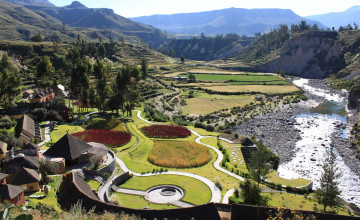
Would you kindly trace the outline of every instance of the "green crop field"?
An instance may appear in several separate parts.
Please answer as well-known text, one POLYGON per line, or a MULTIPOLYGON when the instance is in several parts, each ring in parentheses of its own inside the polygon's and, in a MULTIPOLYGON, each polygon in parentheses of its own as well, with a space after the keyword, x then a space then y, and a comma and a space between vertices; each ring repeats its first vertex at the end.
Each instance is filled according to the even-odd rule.
MULTIPOLYGON (((196 78, 196 80, 206 81, 219 82, 229 81, 250 82, 257 82, 278 81, 282 81, 284 80, 277 77, 278 76, 270 75, 252 73, 247 74, 198 74, 194 74, 196 78)), ((186 77, 189 75, 187 74, 183 74, 182 77, 186 77)))

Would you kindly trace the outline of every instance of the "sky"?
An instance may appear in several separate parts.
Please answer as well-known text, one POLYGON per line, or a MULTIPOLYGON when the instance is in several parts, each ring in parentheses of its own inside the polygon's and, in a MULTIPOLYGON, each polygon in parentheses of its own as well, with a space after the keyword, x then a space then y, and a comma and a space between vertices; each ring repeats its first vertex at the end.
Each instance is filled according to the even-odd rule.
MULTIPOLYGON (((112 8, 116 13, 125 17, 134 17, 158 14, 169 14, 195 12, 215 10, 233 7, 240 8, 273 8, 292 9, 297 15, 304 16, 334 12, 341 12, 355 5, 360 5, 360 0, 295 0, 297 1, 291 0, 77 0, 89 8, 112 8)), ((48 0, 58 6, 63 6, 71 4, 72 0, 48 0)))

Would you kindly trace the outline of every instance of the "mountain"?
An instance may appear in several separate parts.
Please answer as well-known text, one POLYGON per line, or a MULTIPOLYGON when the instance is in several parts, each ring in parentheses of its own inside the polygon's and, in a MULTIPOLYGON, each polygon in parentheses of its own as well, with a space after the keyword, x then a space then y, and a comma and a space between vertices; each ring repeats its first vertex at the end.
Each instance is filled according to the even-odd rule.
POLYGON ((303 18, 299 16, 290 10, 286 9, 252 9, 231 8, 227 9, 204 12, 167 15, 158 15, 129 18, 132 20, 153 26, 165 31, 172 33, 193 34, 197 35, 203 33, 210 35, 232 33, 243 34, 251 36, 259 32, 264 33, 276 28, 281 24, 286 24, 289 26, 292 24, 298 24, 302 20, 306 20, 307 23, 312 25, 317 24, 321 28, 325 28, 325 26, 318 22, 303 18))
POLYGON ((40 5, 55 6, 54 4, 53 4, 47 0, 4 0, 12 4, 21 5, 40 5))
POLYGON ((58 38, 63 41, 67 41, 79 34, 86 38, 97 39, 100 35, 107 38, 111 37, 116 40, 120 40, 123 35, 128 35, 130 39, 136 37, 142 39, 154 47, 156 47, 163 43, 167 38, 165 34, 160 30, 151 26, 132 21, 114 13, 113 9, 96 9, 88 8, 80 3, 75 1, 71 5, 63 7, 56 7, 51 4, 46 4, 47 0, 8 0, 6 1, 0 0, 0 30, 4 30, 0 34, 0 39, 16 39, 29 40, 30 35, 40 32, 46 36, 50 35, 58 38), (14 5, 8 1, 16 3, 14 5))
POLYGON ((359 17, 360 11, 360 6, 358 5, 359 6, 354 6, 343 12, 335 12, 324 14, 309 16, 306 17, 306 18, 318 21, 325 25, 329 27, 334 27, 337 29, 341 26, 346 26, 349 24, 353 25, 355 21, 358 25, 360 22, 360 15, 359 17))

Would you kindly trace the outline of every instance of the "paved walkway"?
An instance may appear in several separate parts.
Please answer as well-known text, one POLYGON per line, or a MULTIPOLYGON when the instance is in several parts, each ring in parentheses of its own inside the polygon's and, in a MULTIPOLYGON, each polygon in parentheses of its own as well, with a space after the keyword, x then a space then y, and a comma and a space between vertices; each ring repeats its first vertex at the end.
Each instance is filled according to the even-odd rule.
POLYGON ((231 189, 227 191, 224 196, 222 202, 224 204, 228 204, 229 202, 229 196, 230 198, 233 194, 235 190, 233 189, 231 189))
POLYGON ((145 196, 147 195, 147 192, 138 190, 127 189, 121 188, 116 188, 116 190, 115 188, 116 192, 121 193, 134 195, 145 196))
POLYGON ((47 142, 51 141, 51 138, 50 131, 51 133, 50 128, 50 121, 47 121, 45 125, 45 132, 44 137, 45 137, 44 141, 38 144, 39 147, 40 145, 40 147, 47 143, 47 142))

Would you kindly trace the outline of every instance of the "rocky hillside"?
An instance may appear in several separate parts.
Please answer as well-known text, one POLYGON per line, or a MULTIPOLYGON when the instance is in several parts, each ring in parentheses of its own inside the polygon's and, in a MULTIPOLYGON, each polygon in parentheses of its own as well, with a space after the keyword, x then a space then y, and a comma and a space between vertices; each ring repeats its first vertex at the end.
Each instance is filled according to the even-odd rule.
POLYGON ((304 77, 307 78, 324 78, 333 73, 337 73, 345 64, 344 55, 337 39, 337 32, 308 32, 287 41, 280 50, 279 57, 259 67, 259 69, 263 71, 278 72, 282 70, 291 75, 304 77))

